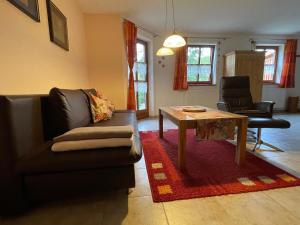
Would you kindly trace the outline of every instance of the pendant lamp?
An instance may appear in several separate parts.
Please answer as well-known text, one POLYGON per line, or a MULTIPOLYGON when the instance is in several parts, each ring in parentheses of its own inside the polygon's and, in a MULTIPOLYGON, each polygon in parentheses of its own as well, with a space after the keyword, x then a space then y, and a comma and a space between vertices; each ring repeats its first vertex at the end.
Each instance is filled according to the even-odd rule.
POLYGON ((168 37, 164 42, 163 46, 169 48, 177 48, 182 47, 186 45, 186 41, 185 40, 181 35, 177 34, 176 35, 175 28, 175 19, 174 0, 172 0, 172 8, 173 18, 173 34, 168 37))
POLYGON ((162 47, 157 51, 156 55, 159 56, 167 56, 174 55, 174 51, 172 49, 164 47, 162 47))
MULTIPOLYGON (((170 48, 165 47, 161 47, 157 52, 156 55, 159 56, 167 56, 174 55, 174 51, 170 48)), ((166 0, 166 5, 165 20, 165 31, 167 31, 167 27, 168 11, 168 0, 166 0)))

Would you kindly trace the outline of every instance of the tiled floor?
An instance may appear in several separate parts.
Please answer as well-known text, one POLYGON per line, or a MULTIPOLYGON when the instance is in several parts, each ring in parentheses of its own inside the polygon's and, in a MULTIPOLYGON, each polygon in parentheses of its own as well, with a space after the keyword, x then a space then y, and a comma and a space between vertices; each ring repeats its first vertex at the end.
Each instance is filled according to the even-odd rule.
MULTIPOLYGON (((160 203, 153 203, 152 200, 144 159, 143 159, 135 166, 137 187, 127 196, 124 190, 116 192, 93 195, 87 198, 81 198, 72 200, 49 204, 31 211, 24 215, 9 219, 0 219, 0 225, 54 225, 122 225, 203 225, 235 225, 300 225, 300 187, 282 189, 233 195, 160 203)), ((262 157, 283 167, 288 168, 296 174, 300 174, 300 145, 298 148, 298 143, 300 131, 300 115, 279 115, 291 121, 293 127, 288 130, 266 130, 263 134, 264 139, 272 143, 285 150, 283 153, 264 151, 257 153, 262 157)), ((153 130, 157 129, 157 119, 147 119, 139 123, 139 130, 153 130)), ((165 129, 171 129, 175 127, 171 122, 166 121, 165 129)))

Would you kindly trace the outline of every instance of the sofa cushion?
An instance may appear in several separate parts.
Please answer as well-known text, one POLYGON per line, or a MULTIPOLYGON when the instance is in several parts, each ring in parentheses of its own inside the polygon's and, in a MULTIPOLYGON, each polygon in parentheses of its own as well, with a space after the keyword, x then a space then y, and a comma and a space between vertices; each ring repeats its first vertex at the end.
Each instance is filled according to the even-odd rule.
POLYGON ((73 141, 88 140, 93 139, 97 139, 118 138, 131 138, 133 133, 133 128, 130 124, 126 126, 118 126, 100 127, 102 126, 96 127, 83 127, 72 129, 73 130, 67 132, 62 135, 55 138, 54 137, 54 142, 73 141))
POLYGON ((67 90, 63 89, 53 88, 50 92, 49 97, 49 101, 51 112, 52 121, 55 125, 55 134, 60 135, 74 128, 86 126, 91 122, 91 116, 90 112, 89 101, 86 94, 81 90, 67 90))
POLYGON ((40 147, 39 153, 33 154, 29 156, 23 158, 17 161, 16 168, 18 173, 23 174, 36 174, 56 172, 61 172, 93 169, 104 168, 127 165, 132 164, 136 162, 141 158, 142 154, 141 150, 141 146, 138 138, 134 138, 134 142, 132 147, 126 147, 108 148, 88 150, 67 152, 52 152, 51 150, 52 142, 49 142, 43 146, 40 147))
POLYGON ((137 162, 142 157, 142 149, 137 129, 136 114, 132 111, 116 111, 111 120, 105 121, 96 124, 92 124, 89 126, 114 126, 131 125, 134 127, 135 133, 133 140, 133 145, 130 147, 125 147, 107 148, 67 152, 51 152, 52 141, 46 143, 38 149, 35 153, 22 158, 18 161, 16 167, 18 173, 25 174, 30 174, 54 172, 59 172, 79 170, 103 168, 127 165, 137 162))
POLYGON ((51 149, 54 153, 55 152, 78 151, 94 149, 110 148, 121 147, 126 147, 124 146, 131 147, 132 145, 132 138, 106 138, 104 139, 91 139, 85 140, 69 141, 57 142, 52 145, 51 149))
POLYGON ((137 125, 136 118, 136 114, 134 111, 128 110, 116 110, 113 115, 112 119, 110 120, 101 121, 97 123, 93 124, 89 124, 89 126, 93 127, 102 126, 121 126, 132 125, 134 129, 135 132, 137 132, 137 125))

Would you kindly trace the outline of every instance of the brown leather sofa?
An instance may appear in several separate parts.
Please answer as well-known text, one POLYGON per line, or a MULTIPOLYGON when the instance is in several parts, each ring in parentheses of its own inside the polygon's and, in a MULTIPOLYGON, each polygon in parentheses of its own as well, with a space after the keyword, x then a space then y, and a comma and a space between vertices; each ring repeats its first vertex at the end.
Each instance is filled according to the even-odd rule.
POLYGON ((61 90, 54 87, 48 95, 10 96, 0 96, 0 215, 12 214, 24 209, 34 202, 60 198, 85 192, 135 187, 134 164, 142 157, 142 149, 139 138, 137 127, 136 114, 132 111, 116 111, 112 119, 95 124, 91 123, 91 114, 89 106, 89 99, 85 92, 95 90, 61 90), (110 148, 90 150, 54 153, 50 150, 52 143, 52 138, 73 128, 85 126, 106 126, 129 125, 133 125, 135 132, 133 146, 129 147, 110 148))

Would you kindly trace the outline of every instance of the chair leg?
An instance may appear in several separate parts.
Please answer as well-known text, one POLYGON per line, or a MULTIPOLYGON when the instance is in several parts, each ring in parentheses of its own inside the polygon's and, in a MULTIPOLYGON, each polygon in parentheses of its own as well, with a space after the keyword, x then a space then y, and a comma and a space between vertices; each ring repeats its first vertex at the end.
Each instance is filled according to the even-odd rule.
POLYGON ((266 142, 263 142, 262 144, 267 146, 275 150, 275 151, 284 152, 283 150, 277 147, 266 142))
POLYGON ((253 149, 253 152, 257 151, 255 150, 257 149, 261 146, 262 142, 261 137, 261 128, 258 128, 257 133, 256 143, 253 149))
POLYGON ((247 132, 252 134, 252 135, 256 134, 256 132, 248 129, 247 132))
POLYGON ((252 151, 255 152, 257 148, 258 150, 262 144, 263 145, 267 146, 276 151, 283 152, 284 152, 283 150, 275 146, 263 141, 261 135, 262 131, 261 128, 258 128, 257 135, 257 140, 255 145, 252 151))

